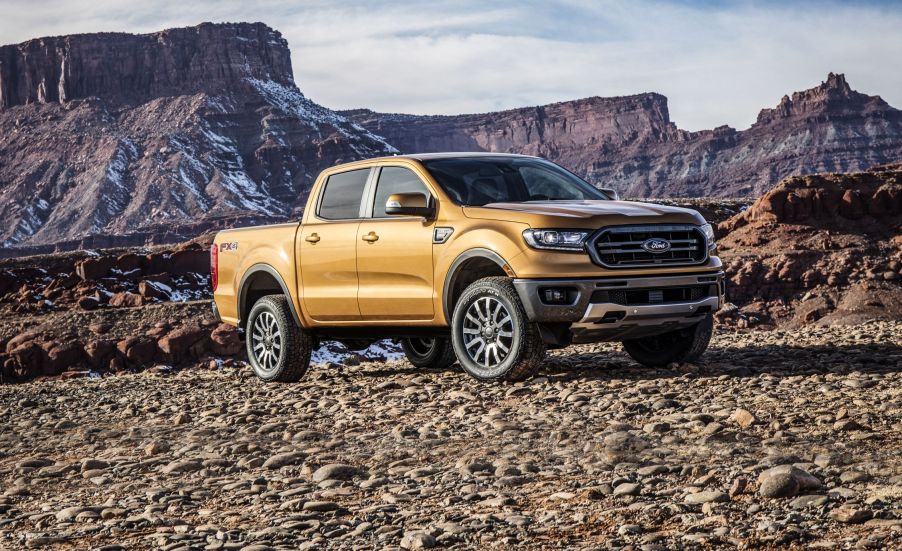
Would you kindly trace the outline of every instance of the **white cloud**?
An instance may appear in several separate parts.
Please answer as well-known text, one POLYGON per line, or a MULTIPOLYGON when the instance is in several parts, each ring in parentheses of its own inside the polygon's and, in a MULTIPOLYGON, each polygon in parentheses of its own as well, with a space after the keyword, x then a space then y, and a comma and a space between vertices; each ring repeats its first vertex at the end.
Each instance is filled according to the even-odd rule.
POLYGON ((0 32, 4 42, 17 42, 36 36, 105 30, 145 32, 204 21, 263 21, 280 30, 291 44, 296 79, 306 95, 332 108, 367 107, 382 111, 421 113, 482 112, 596 95, 607 96, 656 91, 669 97, 672 119, 681 127, 693 130, 725 124, 743 128, 752 123, 760 108, 775 105, 783 94, 817 85, 831 71, 845 73, 854 89, 880 96, 902 108, 902 32, 902 9, 877 3, 723 3, 679 1, 582 1, 481 3, 472 1, 394 2, 296 2, 277 0, 248 3, 235 0, 186 2, 170 0, 137 4, 102 0, 79 2, 52 0, 36 6, 33 0, 5 0, 0 32))

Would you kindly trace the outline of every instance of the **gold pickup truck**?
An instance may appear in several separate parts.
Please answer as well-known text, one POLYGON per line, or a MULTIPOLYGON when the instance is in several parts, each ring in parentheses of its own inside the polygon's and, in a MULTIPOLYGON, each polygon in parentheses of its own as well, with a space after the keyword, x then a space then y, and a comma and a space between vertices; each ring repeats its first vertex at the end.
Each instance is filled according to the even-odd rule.
POLYGON ((312 352, 322 339, 339 340, 356 349, 382 338, 398 339, 412 365, 442 369, 456 362, 469 374, 483 381, 526 379, 537 371, 547 349, 600 341, 621 341, 627 353, 644 366, 658 366, 697 359, 706 349, 712 332, 712 315, 723 303, 723 272, 711 226, 694 210, 618 200, 611 191, 600 190, 557 165, 535 157, 500 154, 443 153, 387 157, 344 164, 324 170, 313 185, 301 222, 221 231, 216 237, 210 254, 216 316, 244 330, 249 360, 257 376, 266 381, 296 381, 307 371, 312 352))

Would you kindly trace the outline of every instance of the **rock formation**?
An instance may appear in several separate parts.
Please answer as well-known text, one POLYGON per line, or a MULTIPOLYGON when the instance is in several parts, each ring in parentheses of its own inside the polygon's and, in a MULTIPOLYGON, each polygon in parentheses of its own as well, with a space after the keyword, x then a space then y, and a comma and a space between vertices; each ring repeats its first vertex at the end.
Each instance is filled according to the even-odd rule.
POLYGON ((820 86, 784 97, 776 109, 763 109, 750 129, 740 131, 727 126, 696 132, 681 130, 670 120, 666 97, 651 93, 615 98, 590 98, 529 108, 481 114, 452 116, 421 116, 376 113, 365 109, 341 112, 386 139, 403 152, 425 152, 446 150, 507 152, 540 155, 561 164, 603 187, 614 187, 627 197, 759 196, 787 176, 823 172, 861 171, 874 165, 902 158, 902 111, 893 108, 877 96, 868 96, 851 90, 843 75, 831 74, 820 86))
POLYGON ((902 172, 891 166, 864 173, 815 175, 789 178, 757 200, 750 208, 718 225, 720 255, 724 261, 728 278, 728 296, 739 308, 725 310, 720 317, 739 315, 741 320, 782 325, 802 325, 810 323, 855 323, 870 319, 896 319, 902 316, 902 172))
POLYGON ((395 151, 383 140, 305 97, 293 83, 287 44, 279 33, 261 24, 206 24, 139 36, 109 33, 38 39, 0 49, 0 253, 5 256, 64 248, 125 246, 153 242, 182 241, 210 228, 277 221, 296 215, 317 172, 337 162, 387 154, 395 151))
POLYGON ((763 110, 754 126, 741 132, 725 126, 702 132, 681 131, 670 119, 666 97, 652 93, 616 98, 593 98, 487 114, 450 116, 387 115, 365 110, 336 113, 307 99, 294 84, 288 45, 279 33, 260 23, 207 24, 140 35, 105 33, 42 38, 0 48, 0 257, 82 248, 115 247, 180 242, 212 229, 298 219, 317 172, 340 162, 395 153, 448 150, 517 152, 548 157, 593 181, 632 197, 758 196, 787 175, 860 169, 902 158, 902 113, 878 98, 853 91, 842 76, 831 74, 821 86, 785 97, 776 108, 763 110))

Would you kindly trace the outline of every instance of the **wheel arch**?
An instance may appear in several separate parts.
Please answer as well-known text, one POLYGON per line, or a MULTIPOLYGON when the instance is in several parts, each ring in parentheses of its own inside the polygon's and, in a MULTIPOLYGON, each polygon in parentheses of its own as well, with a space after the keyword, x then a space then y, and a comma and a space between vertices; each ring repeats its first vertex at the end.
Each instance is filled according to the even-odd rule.
POLYGON ((445 321, 450 325, 453 308, 464 289, 472 282, 483 277, 496 276, 512 276, 513 272, 508 263, 497 253, 489 249, 481 248, 475 248, 462 252, 454 261, 449 268, 443 284, 442 302, 445 321))
POLYGON ((247 316, 253 305, 259 298, 268 294, 284 294, 287 300, 292 317, 298 326, 302 327, 298 313, 295 308, 291 294, 282 277, 276 269, 269 264, 257 263, 246 270, 239 284, 238 299, 238 307, 239 327, 245 327, 247 320, 247 316))

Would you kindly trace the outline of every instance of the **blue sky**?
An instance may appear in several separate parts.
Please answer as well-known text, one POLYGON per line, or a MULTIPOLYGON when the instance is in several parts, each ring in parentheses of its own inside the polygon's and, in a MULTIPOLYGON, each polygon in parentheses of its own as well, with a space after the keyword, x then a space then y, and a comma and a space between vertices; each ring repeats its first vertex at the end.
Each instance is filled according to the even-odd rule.
POLYGON ((902 2, 732 2, 709 0, 638 0, 625 2, 576 0, 501 2, 451 1, 311 1, 165 0, 136 3, 107 0, 3 0, 0 22, 0 43, 13 43, 40 36, 97 31, 145 32, 208 21, 263 21, 283 32, 291 47, 296 81, 307 96, 331 108, 369 107, 380 111, 437 114, 486 111, 547 103, 595 95, 614 96, 653 91, 667 95, 672 119, 682 128, 696 130, 726 124, 742 129, 753 123, 760 108, 775 105, 783 94, 815 86, 831 71, 845 73, 853 89, 881 96, 896 107, 902 106, 902 2))

